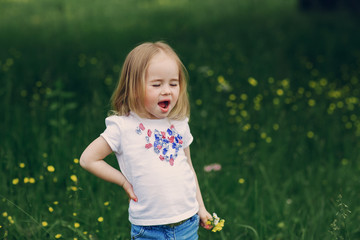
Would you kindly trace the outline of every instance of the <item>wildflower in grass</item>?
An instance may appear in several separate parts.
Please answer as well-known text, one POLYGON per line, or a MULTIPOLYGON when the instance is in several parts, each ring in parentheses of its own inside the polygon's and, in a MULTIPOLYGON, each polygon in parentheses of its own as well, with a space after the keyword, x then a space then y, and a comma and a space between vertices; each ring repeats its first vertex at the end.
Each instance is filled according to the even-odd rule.
POLYGON ((71 175, 70 179, 74 182, 76 183, 78 180, 76 175, 71 175))
POLYGON ((314 132, 310 131, 307 132, 307 137, 311 139, 312 138, 314 137, 314 132))
POLYGON ((25 182, 23 183, 28 183, 29 182, 29 178, 27 177, 25 177, 23 181, 25 182))
POLYGON ((201 106, 202 104, 202 100, 200 99, 198 99, 195 101, 196 105, 201 106))
POLYGON ((222 167, 221 166, 221 165, 217 163, 215 163, 208 165, 204 166, 204 171, 207 172, 216 171, 220 171, 222 167))
POLYGON ((308 105, 311 107, 314 107, 316 103, 317 102, 313 99, 311 99, 308 101, 308 105))
POLYGON ((284 88, 288 88, 289 86, 289 80, 287 79, 285 79, 281 81, 281 84, 284 88))
POLYGON ((279 128, 279 124, 273 124, 273 128, 276 132, 279 128))
POLYGON ((327 79, 323 78, 321 78, 320 81, 320 85, 324 87, 325 86, 326 86, 328 82, 327 79))
POLYGON ((241 178, 238 180, 239 184, 244 184, 245 183, 245 179, 243 178, 241 178))
POLYGON ((278 228, 284 228, 285 227, 285 223, 284 222, 280 222, 277 224, 278 228))
POLYGON ((248 78, 248 80, 249 84, 255 87, 255 85, 256 87, 258 83, 257 80, 252 77, 248 78))
POLYGON ((60 203, 58 201, 54 201, 53 203, 54 205, 58 205, 60 203))
POLYGON ((12 217, 13 216, 8 216, 8 220, 10 224, 14 224, 15 222, 12 217))
POLYGON ((244 101, 246 101, 248 98, 247 94, 244 93, 240 95, 240 98, 244 101))
POLYGON ((248 116, 248 112, 246 110, 242 110, 240 113, 243 118, 246 118, 248 116))
POLYGON ((265 139, 267 136, 268 135, 264 132, 263 131, 260 135, 262 139, 265 139))
POLYGON ((251 124, 248 123, 242 127, 242 130, 245 132, 251 129, 251 124))
POLYGON ((2 215, 3 217, 7 217, 8 215, 8 213, 7 212, 3 212, 2 215))
POLYGON ((272 138, 270 137, 266 137, 265 141, 268 143, 271 143, 272 142, 272 138))
POLYGON ((55 170, 54 166, 50 165, 48 167, 47 165, 47 170, 50 172, 54 172, 55 170))
POLYGON ((12 180, 12 184, 15 185, 17 185, 19 182, 19 178, 16 178, 12 180))
POLYGON ((35 183, 35 179, 31 177, 30 179, 29 177, 29 183, 34 184, 35 183))
POLYGON ((103 222, 104 220, 104 218, 103 217, 99 217, 97 220, 99 221, 97 222, 103 222))
POLYGON ((61 238, 62 236, 62 234, 56 234, 55 237, 57 239, 61 238))
POLYGON ((219 92, 224 91, 228 92, 231 91, 232 87, 231 86, 225 79, 223 76, 218 76, 218 80, 217 78, 219 84, 216 89, 219 92))
POLYGON ((79 163, 79 159, 78 158, 74 158, 74 163, 77 164, 79 163))
POLYGON ((213 212, 213 218, 212 220, 208 220, 206 224, 212 226, 213 226, 212 231, 213 232, 221 231, 224 226, 225 221, 224 219, 220 219, 215 212, 214 214, 213 212))
POLYGON ((48 226, 48 223, 46 221, 42 221, 42 223, 41 223, 43 227, 44 227, 48 226))
POLYGON ((70 189, 73 191, 77 191, 79 189, 75 186, 71 186, 70 189))
POLYGON ((109 204, 109 201, 105 201, 107 202, 104 202, 104 206, 109 206, 110 202, 109 204))
POLYGON ((283 89, 278 89, 276 92, 276 93, 278 96, 282 96, 284 93, 283 89))
POLYGON ((44 153, 42 154, 43 158, 47 158, 48 156, 48 154, 46 153, 44 153))
POLYGON ((21 168, 25 168, 25 163, 20 163, 19 166, 21 168))
POLYGON ((51 213, 55 210, 51 207, 48 208, 49 212, 51 212, 51 213))
POLYGON ((80 224, 76 222, 75 221, 74 226, 75 228, 79 228, 80 226, 80 224))

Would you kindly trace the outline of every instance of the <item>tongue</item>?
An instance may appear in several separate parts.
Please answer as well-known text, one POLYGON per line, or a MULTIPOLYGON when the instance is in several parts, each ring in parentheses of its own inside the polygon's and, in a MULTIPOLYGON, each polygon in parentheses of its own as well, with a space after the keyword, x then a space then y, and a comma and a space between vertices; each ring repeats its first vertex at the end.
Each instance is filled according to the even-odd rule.
POLYGON ((158 105, 162 108, 166 108, 167 107, 167 103, 165 102, 159 102, 158 105))

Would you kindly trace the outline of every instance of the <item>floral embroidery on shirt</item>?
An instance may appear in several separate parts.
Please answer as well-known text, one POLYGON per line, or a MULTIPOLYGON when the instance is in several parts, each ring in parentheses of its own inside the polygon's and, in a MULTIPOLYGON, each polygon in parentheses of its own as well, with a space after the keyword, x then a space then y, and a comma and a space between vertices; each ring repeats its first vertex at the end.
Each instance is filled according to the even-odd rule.
POLYGON ((178 153, 183 143, 182 136, 178 133, 173 124, 165 131, 160 131, 155 128, 152 132, 149 128, 146 132, 146 129, 141 122, 136 129, 136 133, 140 135, 144 132, 146 133, 145 136, 146 143, 145 146, 146 149, 153 149, 155 153, 159 155, 159 160, 169 162, 170 165, 173 166, 174 162, 178 155, 178 153))

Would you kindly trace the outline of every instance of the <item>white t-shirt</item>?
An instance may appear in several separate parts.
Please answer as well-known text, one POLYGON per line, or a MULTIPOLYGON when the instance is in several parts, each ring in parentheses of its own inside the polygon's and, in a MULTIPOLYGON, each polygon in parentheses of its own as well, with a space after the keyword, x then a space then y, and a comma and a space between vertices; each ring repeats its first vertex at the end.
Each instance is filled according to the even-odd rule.
POLYGON ((188 123, 188 119, 180 121, 166 119, 142 119, 136 113, 131 112, 129 116, 111 116, 105 119, 106 129, 101 135, 107 142, 115 154, 119 164, 121 171, 133 187, 135 194, 138 198, 138 202, 130 201, 129 210, 129 219, 132 224, 145 226, 169 224, 178 222, 191 217, 198 212, 198 203, 196 199, 196 186, 195 177, 187 161, 184 149, 190 145, 193 140, 188 123))

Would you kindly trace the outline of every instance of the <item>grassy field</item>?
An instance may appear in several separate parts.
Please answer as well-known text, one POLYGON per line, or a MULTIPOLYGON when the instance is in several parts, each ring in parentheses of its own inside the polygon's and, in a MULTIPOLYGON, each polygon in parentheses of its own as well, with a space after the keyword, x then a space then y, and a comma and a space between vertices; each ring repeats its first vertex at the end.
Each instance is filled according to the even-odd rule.
MULTIPOLYGON (((314 12, 302 13, 296 9, 296 1, 276 0, 261 1, 209 0, 154 0, 90 1, 0 0, 0 239, 129 239, 130 225, 127 219, 127 196, 118 186, 99 180, 79 167, 78 159, 84 148, 105 129, 104 120, 109 109, 109 99, 116 83, 126 54, 140 42, 164 40, 174 47, 188 69, 190 77, 189 91, 192 108, 190 126, 195 139, 191 147, 192 157, 208 210, 226 219, 224 230, 216 233, 199 230, 200 239, 266 239, 271 240, 304 239, 360 239, 360 110, 360 45, 359 19, 342 11, 327 13, 314 12), (222 167, 220 171, 205 172, 203 167, 218 162, 222 167)), ((111 155, 107 159, 113 166, 117 165, 115 157, 111 155)))

